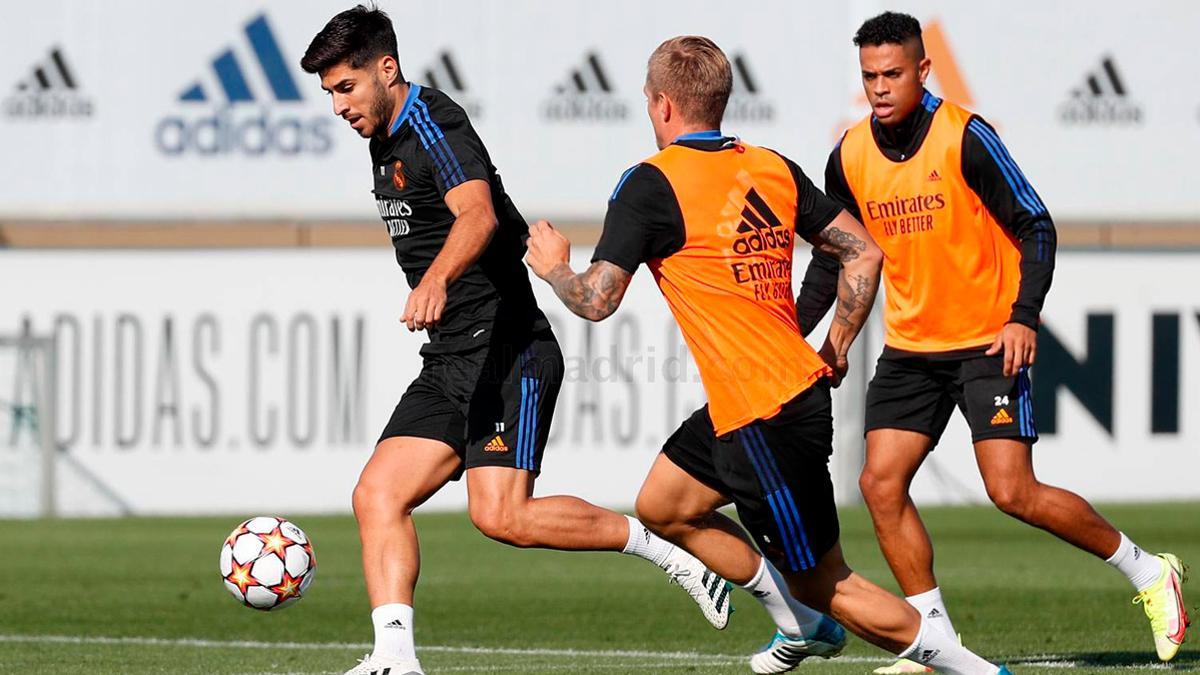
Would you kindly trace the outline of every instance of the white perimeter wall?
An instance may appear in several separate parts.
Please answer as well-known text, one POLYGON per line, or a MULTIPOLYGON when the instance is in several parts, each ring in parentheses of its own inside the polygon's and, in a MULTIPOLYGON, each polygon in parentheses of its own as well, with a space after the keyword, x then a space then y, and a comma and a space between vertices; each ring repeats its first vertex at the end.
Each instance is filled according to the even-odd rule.
MULTIPOLYGON (((72 459, 137 513, 348 511, 351 488, 391 410, 419 368, 420 334, 411 334, 398 323, 408 289, 387 247, 374 250, 183 252, 1 252, 0 334, 17 333, 24 327, 58 336, 58 436, 72 459)), ((1064 353, 1042 367, 1060 381, 1052 420, 1044 406, 1050 397, 1039 390, 1039 428, 1055 427, 1036 447, 1039 476, 1103 501, 1200 498, 1200 301, 1194 289, 1200 254, 1103 254, 1063 252, 1043 319, 1064 353), (1152 432, 1153 407, 1168 428, 1173 401, 1176 429, 1152 432)), ((704 399, 702 389, 659 293, 645 270, 639 272, 618 313, 600 325, 570 317, 541 281, 534 286, 562 344, 568 367, 538 492, 568 491, 607 505, 629 507, 661 441, 704 399)), ((974 465, 966 426, 957 415, 914 488, 920 501, 952 503, 985 499, 974 465)), ((854 500, 863 394, 849 383, 836 403, 839 449, 834 461, 840 500, 854 500)), ((61 469, 60 504, 66 513, 104 513, 112 507, 76 470, 61 469)), ((880 347, 878 314, 853 371, 868 374, 880 347)), ((462 486, 456 483, 433 499, 429 508, 458 508, 466 504, 462 486)), ((0 382, 0 400, 28 397, 27 382, 0 382)), ((591 250, 575 250, 577 268, 587 263, 591 250)), ((0 445, 12 438, 12 429, 0 429, 0 445)))

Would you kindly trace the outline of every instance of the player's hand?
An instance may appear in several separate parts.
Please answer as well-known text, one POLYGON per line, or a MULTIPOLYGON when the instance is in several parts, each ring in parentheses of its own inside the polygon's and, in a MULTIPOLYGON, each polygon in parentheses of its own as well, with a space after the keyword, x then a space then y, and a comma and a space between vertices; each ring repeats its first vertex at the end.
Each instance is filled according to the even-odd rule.
POLYGON ((835 348, 827 341, 821 348, 818 353, 825 362, 833 371, 830 380, 833 388, 839 387, 848 372, 848 359, 844 356, 837 355, 835 348))
POLYGON ((1024 325, 1016 323, 1007 323, 996 337, 985 355, 992 356, 1003 352, 1004 358, 1003 374, 1007 377, 1011 377, 1017 374, 1021 368, 1033 365, 1036 357, 1037 339, 1037 332, 1024 325))
POLYGON ((409 295, 401 321, 412 331, 422 330, 436 325, 440 322, 447 300, 447 288, 444 281, 426 276, 409 295))
POLYGON ((569 264, 570 256, 570 241, 547 221, 541 220, 531 226, 527 244, 528 250, 525 260, 534 273, 540 278, 545 279, 549 272, 561 264, 569 264))

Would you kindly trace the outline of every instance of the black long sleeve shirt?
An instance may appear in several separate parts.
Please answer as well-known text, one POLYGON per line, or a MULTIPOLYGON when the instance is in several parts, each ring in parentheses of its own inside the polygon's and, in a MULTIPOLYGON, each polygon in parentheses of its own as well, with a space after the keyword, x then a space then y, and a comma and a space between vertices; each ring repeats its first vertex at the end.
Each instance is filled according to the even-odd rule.
MULTIPOLYGON (((962 172, 967 184, 980 198, 995 220, 1021 244, 1021 279, 1009 321, 1037 329, 1041 310, 1052 281, 1057 241, 1055 229, 1050 215, 990 126, 982 118, 975 116, 979 123, 968 125, 962 140, 962 172)), ((806 336, 819 323, 836 299, 839 264, 837 260, 814 249, 812 260, 806 272, 796 305, 800 327, 806 336)), ((872 132, 878 147, 892 161, 904 161, 916 154, 924 141, 935 114, 922 105, 895 128, 885 127, 872 118, 872 132)), ((861 221, 862 217, 843 170, 839 143, 830 154, 825 173, 825 193, 861 221)))

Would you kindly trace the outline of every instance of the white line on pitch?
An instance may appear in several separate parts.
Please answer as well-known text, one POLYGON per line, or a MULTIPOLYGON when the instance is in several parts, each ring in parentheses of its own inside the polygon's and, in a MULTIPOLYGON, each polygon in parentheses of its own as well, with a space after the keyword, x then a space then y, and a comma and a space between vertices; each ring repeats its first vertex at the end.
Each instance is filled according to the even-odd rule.
MULTIPOLYGON (((0 643, 50 643, 54 644, 167 646, 174 647, 309 650, 369 650, 374 646, 370 643, 336 642, 283 642, 178 638, 41 635, 0 635, 0 643)), ((705 654, 696 652, 636 650, 596 650, 553 648, 501 648, 466 646, 426 645, 417 647, 419 652, 487 655, 613 658, 622 659, 655 659, 683 665, 734 665, 744 663, 749 655, 705 654)), ((1140 670, 1174 670, 1173 665, 1156 663, 1111 665, 1087 664, 1069 655, 1054 654, 1024 655, 998 661, 1028 666, 1051 668, 1073 668, 1086 666, 1090 669, 1105 670, 1135 669, 1140 670)), ((835 659, 832 663, 890 663, 895 657, 842 656, 835 659)))
MULTIPOLYGON (((43 635, 0 635, 0 643, 33 643, 158 646, 212 648, 282 649, 303 650, 369 650, 374 646, 370 643, 306 642, 283 642, 178 638, 43 635)), ((495 648, 466 646, 418 645, 418 652, 493 655, 654 659, 718 665, 743 662, 747 656, 685 652, 666 652, 643 650, 600 650, 533 648, 495 648)), ((870 659, 871 663, 885 659, 870 659)))

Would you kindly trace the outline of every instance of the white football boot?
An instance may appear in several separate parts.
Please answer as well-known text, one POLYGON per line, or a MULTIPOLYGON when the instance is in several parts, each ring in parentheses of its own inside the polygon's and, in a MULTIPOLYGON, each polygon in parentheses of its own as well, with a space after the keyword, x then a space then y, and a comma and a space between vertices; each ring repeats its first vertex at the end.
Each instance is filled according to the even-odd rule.
POLYGON ((828 659, 840 655, 847 642, 845 630, 840 624, 827 616, 823 616, 817 629, 811 636, 789 637, 777 631, 771 642, 749 658, 753 673, 762 674, 782 673, 793 670, 803 660, 812 656, 828 659))
POLYGON ((732 587, 726 580, 708 569, 702 562, 683 549, 676 546, 663 564, 663 568, 669 576, 670 581, 679 585, 687 592, 699 606, 704 616, 714 628, 721 630, 726 627, 731 610, 730 598, 732 587))
POLYGON ((347 671, 344 675, 425 675, 417 659, 404 660, 381 657, 375 657, 368 653, 355 667, 347 671))

